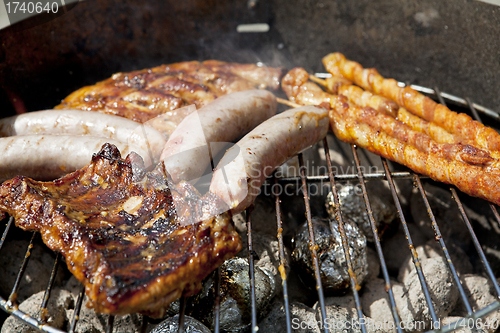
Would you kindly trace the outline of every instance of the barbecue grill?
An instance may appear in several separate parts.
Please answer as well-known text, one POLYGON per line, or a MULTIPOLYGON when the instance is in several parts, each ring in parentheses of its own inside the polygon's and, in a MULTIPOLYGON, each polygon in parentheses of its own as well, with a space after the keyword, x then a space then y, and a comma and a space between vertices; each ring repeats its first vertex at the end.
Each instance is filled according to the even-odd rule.
MULTIPOLYGON (((494 89, 488 92, 483 88, 487 81, 492 88, 500 86, 498 75, 484 73, 485 68, 472 63, 472 69, 458 74, 471 78, 476 87, 457 87, 453 68, 464 68, 468 60, 453 59, 447 71, 442 64, 467 49, 473 57, 479 54, 469 45, 454 51, 456 44, 437 52, 426 49, 432 42, 432 38, 423 41, 418 51, 422 53, 422 58, 436 61, 428 62, 413 58, 418 64, 419 70, 402 64, 409 53, 401 45, 397 55, 387 56, 404 37, 390 32, 389 14, 381 17, 388 42, 379 35, 372 38, 384 45, 373 45, 368 41, 365 49, 356 41, 349 43, 348 28, 357 29, 364 25, 368 34, 371 22, 360 24, 353 15, 357 8, 365 8, 361 18, 374 8, 361 1, 354 1, 350 6, 331 2, 298 4, 275 2, 264 4, 257 1, 239 2, 224 1, 212 8, 213 3, 202 4, 195 1, 185 5, 177 4, 143 6, 139 2, 119 5, 111 1, 97 3, 87 1, 76 6, 64 16, 45 25, 20 32, 8 28, 0 33, 4 47, 18 47, 12 54, 19 55, 27 51, 33 61, 21 64, 26 58, 3 54, 2 76, 1 81, 3 91, 0 101, 6 111, 2 117, 14 112, 11 102, 16 98, 23 101, 28 110, 47 108, 56 104, 72 90, 106 77, 119 70, 130 70, 164 62, 194 59, 220 58, 220 51, 236 47, 235 54, 223 54, 223 60, 246 62, 262 61, 270 65, 303 66, 311 70, 319 70, 318 60, 327 53, 317 46, 311 46, 312 51, 303 50, 313 43, 312 37, 334 27, 344 36, 334 37, 327 52, 348 49, 359 55, 353 58, 368 67, 372 65, 388 72, 390 76, 438 86, 455 94, 443 93, 438 89, 412 85, 417 90, 444 104, 448 103, 470 114, 476 119, 498 128, 500 119, 499 113, 481 105, 497 105, 500 100, 494 89), (173 23, 164 23, 155 16, 151 24, 156 28, 168 28, 163 36, 158 35, 141 42, 140 26, 128 27, 128 19, 138 22, 146 17, 130 11, 135 6, 148 15, 160 9, 166 10, 169 5, 174 9, 166 15, 173 23), (295 34, 284 31, 279 36, 277 28, 294 24, 294 8, 310 21, 311 27, 295 34), (241 23, 263 23, 269 23, 270 32, 238 36, 236 26, 241 23), (76 19, 78 24, 85 20, 92 20, 92 27, 85 26, 83 34, 75 30, 71 33, 57 32, 57 28, 71 26, 66 20, 76 19), (57 59, 49 54, 54 44, 46 37, 51 31, 62 44, 57 59), (115 35, 106 28, 96 28, 101 21, 106 22, 105 10, 110 11, 112 25, 119 34, 115 35), (187 32, 172 26, 181 21, 172 13, 177 11, 194 20, 183 25, 187 32), (105 51, 94 58, 96 49, 117 38, 105 51), (440 68, 442 79, 429 79, 429 72, 440 68), (340 21, 318 29, 319 24, 332 17, 340 21), (229 44, 216 41, 213 36, 222 31, 229 44), (122 62, 109 60, 121 52, 126 53, 122 62), (320 13, 326 7, 336 15, 325 17, 320 13), (191 41, 183 41, 176 34, 190 34, 191 41), (55 78, 47 80, 54 85, 42 84, 52 70, 55 78), (23 45, 17 40, 23 37, 36 46, 23 45), (474 96, 480 103, 454 95, 474 96), (252 47, 257 48, 257 52, 244 52, 252 47), (269 51, 271 46, 281 51, 277 53, 269 51), (164 38, 167 42, 159 43, 156 38, 164 38), (27 74, 19 75, 20 69, 27 70, 27 74), (159 51, 150 51, 156 46, 160 44, 159 51), (37 38, 43 38, 47 43, 37 42, 37 38), (181 56, 171 50, 182 50, 181 56), (385 51, 374 52, 377 46, 385 51), (101 37, 85 35, 90 32, 101 37), (340 16, 349 12, 351 16, 340 16), (212 12, 200 14, 203 10, 212 12)), ((382 173, 364 173, 362 166, 364 151, 353 146, 350 153, 356 172, 348 174, 333 174, 330 153, 331 140, 324 140, 319 144, 326 157, 329 173, 314 176, 306 175, 304 156, 299 154, 300 177, 268 179, 269 183, 296 183, 301 186, 307 220, 312 232, 312 214, 307 184, 316 182, 329 183, 334 194, 335 204, 339 204, 336 189, 336 183, 349 180, 360 184, 373 233, 377 233, 365 181, 387 182, 408 243, 408 252, 412 256, 432 320, 438 320, 416 252, 412 250, 414 246, 396 187, 399 179, 411 179, 425 203, 436 238, 443 252, 469 318, 475 319, 483 317, 500 307, 498 300, 475 312, 462 286, 447 246, 424 190, 427 180, 411 172, 401 170, 385 160, 381 159, 382 173)), ((10 296, 0 299, 2 309, 43 332, 62 332, 45 323, 43 318, 32 318, 16 308, 15 299, 37 235, 32 234, 25 258, 15 267, 6 267, 18 273, 10 296)), ((450 195, 456 203, 465 224, 483 267, 483 273, 492 283, 496 298, 500 298, 500 290, 496 278, 455 188, 449 187, 450 195)), ((452 8, 457 20, 473 25, 470 21, 476 19, 478 29, 489 22, 498 23, 499 11, 496 7, 478 3, 464 2, 462 8, 483 11, 472 18, 459 13, 460 6, 436 5, 452 8)), ((252 332, 258 327, 255 290, 254 261, 252 254, 252 214, 247 211, 247 218, 250 288, 250 314, 252 332)), ((395 323, 400 321, 387 267, 379 239, 373 237, 395 323)), ((314 249, 314 235, 310 234, 312 255, 315 266, 316 287, 321 317, 326 318, 325 297, 319 276, 317 255, 314 249)), ((486 48, 481 58, 494 74, 500 72, 499 64, 493 62, 496 38, 481 44, 491 45, 493 50, 486 48)), ((46 308, 62 258, 56 256, 41 308, 46 308)), ((285 273, 282 285, 284 298, 287 332, 292 332, 288 282, 285 273)), ((436 33, 433 20, 413 28, 424 39, 436 33)), ((289 207, 282 205, 279 196, 275 196, 276 224, 278 231, 282 228, 282 217, 289 207)), ((355 301, 359 318, 364 318, 355 278, 351 273, 351 292, 355 301)), ((81 289, 68 332, 74 332, 85 293, 81 289)), ((492 26, 490 31, 471 31, 475 38, 481 41, 500 32, 500 24, 492 26)), ((0 242, 0 255, 6 255, 1 247, 12 232, 14 221, 10 218, 5 225, 0 242)), ((187 299, 181 298, 179 326, 183 327, 187 299)), ((214 305, 215 331, 219 333, 219 297, 214 305)), ((407 5, 404 9, 425 12, 425 5, 432 7, 432 2, 418 5, 407 5)), ((285 257, 283 234, 277 234, 282 265, 285 257)), ((345 248, 348 244, 342 228, 343 220, 340 213, 337 217, 345 248)), ((500 216, 495 205, 489 204, 491 211, 500 227, 500 216)), ((114 317, 108 316, 107 331, 112 333, 114 317)), ((382 10, 398 4, 387 1, 378 8, 382 10)), ((453 330, 453 324, 440 330, 444 332, 453 330)), ((444 19, 452 28, 454 20, 444 19)), ((145 317, 143 331, 147 329, 148 321, 145 317)), ((347 256, 348 267, 352 266, 351 259, 347 256)), ((361 324, 360 330, 365 332, 366 328, 361 324)))
MULTIPOLYGON (((424 201, 438 242, 441 247, 459 291, 461 300, 468 312, 468 317, 474 320, 481 318, 500 307, 500 302, 496 301, 477 311, 473 311, 470 301, 467 297, 447 248, 446 241, 442 236, 439 227, 425 192, 422 177, 412 172, 404 171, 391 171, 390 164, 382 158, 383 173, 364 173, 360 160, 360 150, 351 145, 352 156, 358 173, 337 175, 333 173, 327 138, 322 143, 328 167, 328 174, 313 176, 306 176, 303 155, 299 153, 300 177, 282 178, 272 178, 273 183, 299 182, 301 186, 310 233, 311 253, 315 266, 316 286, 322 319, 326 319, 325 298, 322 287, 312 225, 312 215, 307 187, 308 182, 329 182, 334 196, 335 204, 339 206, 336 183, 344 180, 358 181, 361 186, 366 207, 373 233, 378 234, 365 181, 387 181, 407 239, 409 252, 412 256, 433 322, 438 322, 439 318, 436 314, 426 282, 426 278, 422 271, 416 251, 411 251, 414 247, 411 234, 406 223, 406 218, 401 206, 395 183, 399 179, 412 179, 424 201)), ((45 324, 43 318, 33 318, 16 308, 15 299, 20 287, 19 283, 29 262, 30 253, 33 249, 36 233, 33 233, 24 260, 20 263, 16 281, 8 299, 0 298, 0 306, 9 313, 44 332, 63 332, 45 324)), ((411 86, 415 89, 434 97, 442 103, 452 102, 468 108, 477 120, 481 120, 479 113, 499 119, 500 117, 497 113, 474 103, 470 100, 439 92, 438 88, 432 89, 416 86, 411 86)), ((494 274, 474 231, 455 188, 450 186, 450 194, 456 202, 484 268, 484 272, 493 284, 496 295, 500 297, 500 290, 494 274)), ((250 302, 252 331, 256 331, 258 326, 255 290, 254 259, 252 245, 252 214, 247 209, 248 253, 251 297, 250 302)), ((391 287, 391 282, 379 238, 374 236, 374 243, 379 258, 388 296, 393 312, 394 321, 399 332, 403 332, 399 326, 400 321, 391 287)), ((351 259, 348 255, 349 251, 344 251, 350 274, 351 290, 355 300, 359 318, 364 318, 351 259)), ((292 326, 286 274, 282 274, 282 283, 287 323, 287 332, 292 332, 292 326)), ((51 276, 48 281, 41 309, 46 308, 60 261, 60 257, 56 256, 51 276)), ((69 332, 74 332, 82 304, 84 292, 82 285, 69 332)), ((282 212, 287 207, 282 207, 279 195, 275 195, 276 219, 277 229, 282 230, 282 212)), ((347 249, 347 240, 343 227, 344 223, 340 209, 337 217, 344 248, 347 249)), ((285 254, 283 236, 279 231, 278 238, 281 265, 285 265, 285 254)), ((0 251, 14 221, 11 217, 7 223, 0 241, 0 251)), ((219 333, 219 297, 214 305, 215 331, 219 333)), ((183 327, 185 312, 186 299, 182 298, 180 307, 179 326, 183 327)), ((497 222, 500 226, 500 216, 495 205, 489 204, 497 222)), ((107 331, 112 333, 114 317, 109 315, 107 331)), ((442 328, 440 332, 452 331, 456 325, 453 323, 442 328)), ((360 330, 366 333, 366 328, 361 324, 360 330)), ((147 317, 143 325, 145 330, 147 326, 147 317)), ((323 330, 328 333, 328 327, 323 330)))

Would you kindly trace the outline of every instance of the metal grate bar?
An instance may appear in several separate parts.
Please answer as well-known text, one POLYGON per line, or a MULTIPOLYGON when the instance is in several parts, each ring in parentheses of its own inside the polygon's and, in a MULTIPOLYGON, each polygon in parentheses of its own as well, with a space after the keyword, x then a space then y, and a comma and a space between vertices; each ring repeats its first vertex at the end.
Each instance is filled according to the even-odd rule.
MULTIPOLYGON (((338 181, 344 181, 353 180, 357 182, 358 178, 357 174, 342 174, 340 175, 334 175, 334 179, 338 181)), ((398 171, 390 173, 393 175, 393 179, 412 179, 413 177, 412 173, 405 171, 398 171)), ((364 180, 385 180, 385 174, 383 173, 364 173, 364 180)), ((315 176, 311 175, 306 177, 308 181, 329 181, 329 175, 317 175, 315 176)), ((290 183, 296 183, 300 177, 285 177, 277 179, 281 182, 290 183)), ((421 176, 421 178, 429 178, 425 176, 421 176)))
POLYGON ((109 315, 107 321, 106 333, 112 333, 113 329, 115 316, 113 315, 109 315))
POLYGON ((3 245, 9 230, 10 230, 11 225, 13 224, 14 218, 11 216, 9 219, 5 229, 3 233, 1 238, 0 239, 0 249, 1 249, 3 245))
MULTIPOLYGON (((291 322, 291 318, 289 300, 288 294, 287 277, 285 267, 286 263, 285 260, 284 245, 282 232, 283 230, 282 225, 280 203, 281 203, 278 192, 274 193, 275 198, 275 203, 277 230, 277 236, 279 248, 279 259, 280 261, 279 270, 282 281, 283 294, 285 311, 286 320, 287 328, 287 333, 292 333, 291 322)), ((275 185, 279 184, 277 178, 273 176, 275 185)))
POLYGON ((221 270, 219 266, 216 271, 215 278, 215 288, 216 296, 215 294, 214 315, 214 329, 215 333, 219 333, 220 327, 220 290, 221 270))
POLYGON ((176 332, 180 333, 184 333, 185 331, 185 321, 186 301, 186 297, 184 296, 183 295, 180 299, 180 310, 179 314, 178 331, 176 332))
POLYGON ((70 328, 68 332, 69 333, 74 333, 78 319, 81 309, 84 296, 84 292, 85 290, 83 285, 81 285, 80 290, 75 307, 72 319, 70 328))
MULTIPOLYGON (((456 202, 460 211, 462 217, 468 229, 472 239, 474 245, 487 274, 491 281, 499 298, 500 296, 500 288, 497 283, 495 277, 478 240, 468 218, 466 214, 463 206, 460 200, 454 187, 450 188, 453 198, 456 202)), ((481 120, 475 109, 474 104, 467 98, 466 105, 468 106, 476 120, 481 122, 481 120)), ((439 100, 441 104, 446 105, 446 102, 443 97, 439 90, 435 88, 436 93, 439 100)))
POLYGON ((31 251, 33 247, 34 241, 37 234, 36 232, 33 232, 32 235, 30 242, 20 269, 16 278, 15 282, 8 300, 11 304, 15 304, 17 300, 17 293, 19 288, 20 282, 23 276, 25 271, 31 255, 31 251))
POLYGON ((497 210, 495 205, 491 203, 489 203, 491 209, 495 217, 496 221, 498 225, 498 226, 496 227, 500 229, 500 216, 497 210))
POLYGON ((450 188, 452 196, 455 201, 456 202, 462 217, 467 227, 473 242, 475 248, 479 256, 480 260, 483 265, 488 276, 494 285, 495 291, 500 298, 500 290, 497 283, 496 284, 496 279, 488 262, 480 244, 477 238, 470 222, 462 204, 454 187, 450 188))
POLYGON ((319 263, 317 255, 317 246, 315 242, 314 230, 312 223, 312 218, 309 200, 305 170, 302 153, 298 154, 300 175, 302 183, 302 188, 305 205, 307 222, 309 231, 309 247, 313 261, 314 270, 315 272, 316 284, 319 300, 321 315, 323 322, 324 333, 329 333, 328 326, 326 320, 326 311, 323 288, 321 281, 319 263))
POLYGON ((439 241, 440 245, 445 257, 458 289, 463 302, 467 311, 468 315, 471 315, 473 311, 471 307, 457 273, 446 246, 433 212, 428 200, 421 182, 419 176, 415 174, 414 181, 418 188, 428 212, 435 234, 435 240, 439 241))
POLYGON ((16 307, 12 307, 9 302, 0 297, 0 305, 4 309, 8 310, 9 313, 30 326, 40 331, 51 333, 65 333, 65 332, 48 325, 41 324, 35 319, 29 315, 20 310, 16 307))
MULTIPOLYGON (((391 311, 394 319, 396 328, 398 333, 402 333, 400 319, 398 314, 394 296, 386 263, 384 257, 376 225, 368 195, 363 173, 362 172, 360 163, 356 148, 352 145, 353 156, 355 160, 356 165, 360 184, 362 189, 364 201, 372 230, 374 236, 374 240, 377 253, 380 261, 383 274, 386 286, 386 290, 388 294, 389 298, 389 302, 391 307, 391 311)), ((331 163, 329 157, 327 160, 330 169, 331 163)))
POLYGON ((256 299, 255 286, 255 279, 254 260, 255 254, 253 249, 252 238, 251 218, 251 214, 253 207, 246 210, 247 233, 248 249, 249 275, 250 281, 250 296, 251 318, 252 332, 258 332, 257 319, 256 299))
POLYGON ((425 279, 417 253, 414 247, 413 243, 402 209, 390 172, 386 159, 384 158, 382 161, 386 174, 393 198, 395 204, 402 224, 414 264, 428 307, 433 322, 439 322, 435 311, 432 302, 426 280, 425 279))
MULTIPOLYGON (((347 264, 348 272, 350 279, 350 284, 354 298, 358 315, 360 326, 362 332, 366 332, 365 322, 363 313, 362 314, 361 304, 358 291, 360 287, 357 282, 357 279, 355 274, 350 256, 348 243, 347 238, 344 227, 344 221, 342 217, 336 184, 334 179, 332 166, 330 161, 330 157, 328 147, 328 145, 325 138, 323 141, 326 159, 327 161, 330 183, 336 209, 336 219, 338 223, 338 229, 341 235, 342 243, 344 254, 347 264)), ((334 233, 333 226, 330 222, 330 227, 332 234, 334 233)))
POLYGON ((57 272, 58 266, 59 268, 60 254, 58 253, 57 252, 54 264, 50 276, 48 285, 45 291, 43 300, 41 305, 40 312, 40 318, 39 318, 41 323, 45 323, 46 321, 47 310, 47 306, 53 286, 57 272))
POLYGON ((479 115, 475 108, 474 109, 473 104, 467 96, 466 100, 470 110, 473 115, 473 116, 475 119, 476 120, 482 123, 483 123, 482 120, 479 115))
POLYGON ((140 333, 146 333, 148 325, 148 320, 146 316, 143 316, 142 324, 141 326, 140 333))

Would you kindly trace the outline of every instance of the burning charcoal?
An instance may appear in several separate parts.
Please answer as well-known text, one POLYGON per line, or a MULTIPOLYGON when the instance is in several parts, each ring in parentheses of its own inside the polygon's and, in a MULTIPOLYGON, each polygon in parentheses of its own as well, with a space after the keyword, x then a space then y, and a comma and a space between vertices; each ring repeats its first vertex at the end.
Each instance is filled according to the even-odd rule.
MULTIPOLYGON (((300 333, 304 333, 317 332, 317 325, 315 317, 315 311, 311 308, 301 303, 295 302, 290 304, 291 324, 293 332, 300 333)), ((286 320, 286 314, 284 304, 282 300, 274 302, 269 314, 259 323, 259 332, 286 332, 287 323, 286 320)))
MULTIPOLYGON (((271 282, 275 283, 272 290, 276 290, 276 286, 281 286, 281 277, 279 269, 280 262, 278 241, 276 236, 272 237, 258 232, 252 232, 252 246, 253 250, 256 255, 255 265, 258 267, 271 278, 271 282)), ((248 257, 248 238, 242 238, 243 250, 238 255, 239 257, 246 258, 248 257)), ((289 257, 288 249, 284 247, 285 257, 285 272, 289 271, 288 263, 290 262, 289 257)))
MULTIPOLYGON (((395 324, 389 301, 388 295, 386 291, 385 282, 383 279, 376 278, 368 281, 363 288, 363 292, 361 298, 361 306, 365 315, 370 318, 373 324, 383 328, 379 332, 392 332, 396 330, 392 329, 395 324)), ((391 281, 392 290, 393 292, 400 321, 406 323, 415 323, 415 317, 414 310, 409 301, 408 296, 403 285, 395 281, 391 281)))
MULTIPOLYGON (((320 325, 326 326, 331 333, 362 333, 361 325, 353 296, 349 295, 348 296, 336 297, 330 297, 325 299, 326 320, 321 320, 321 310, 319 303, 315 303, 314 308, 316 312, 316 319, 320 325)), ((379 318, 372 318, 367 316, 363 312, 363 320, 367 333, 383 333, 396 332, 391 323, 379 318)))
MULTIPOLYGON (((168 318, 162 322, 149 333, 178 333, 179 324, 178 326, 179 319, 179 315, 168 318)), ((197 320, 189 316, 184 316, 184 333, 210 333, 211 331, 207 327, 197 320)))
MULTIPOLYGON (((443 317, 448 315, 454 308, 459 296, 457 288, 444 258, 439 256, 428 258, 423 247, 419 247, 415 250, 417 252, 435 310, 438 317, 443 317)), ((415 267, 410 257, 405 264, 401 267, 399 274, 398 279, 404 286, 407 291, 410 304, 414 310, 415 320, 423 320, 430 325, 431 319, 428 308, 415 267)))
MULTIPOLYGON (((48 316, 46 317, 47 321, 47 324, 59 329, 65 329, 66 318, 65 317, 65 309, 74 303, 73 302, 72 296, 69 291, 58 289, 52 290, 47 309, 48 316)), ((44 295, 44 290, 31 296, 19 305, 19 309, 24 312, 35 318, 39 318, 40 312, 40 307, 42 303, 44 295)), ((4 323, 1 330, 1 333, 9 333, 13 332, 26 333, 38 332, 30 326, 13 316, 10 316, 4 323)))
MULTIPOLYGON (((461 279, 465 292, 474 312, 475 311, 482 309, 491 304, 498 299, 494 296, 495 292, 491 287, 489 280, 484 277, 470 274, 471 275, 464 275, 461 279)), ((482 318, 483 330, 487 332, 497 332, 497 328, 500 327, 500 309, 493 312, 482 318)), ((453 311, 453 315, 457 315, 463 317, 467 317, 467 312, 462 302, 459 302, 457 306, 453 311)))
MULTIPOLYGON (((473 269, 472 263, 470 262, 469 257, 466 252, 452 242, 448 246, 448 242, 446 242, 447 249, 454 266, 458 273, 463 274, 472 273, 473 269)), ((425 256, 429 258, 438 257, 443 257, 443 252, 440 246, 440 244, 433 239, 431 239, 422 247, 425 252, 425 256)))
MULTIPOLYGON (((96 314, 94 310, 87 307, 88 298, 85 295, 83 301, 76 326, 75 332, 84 333, 103 333, 107 332, 106 327, 107 327, 108 315, 96 314)), ((129 314, 122 316, 115 316, 113 323, 114 328, 113 332, 128 333, 134 333, 140 331, 142 324, 142 315, 138 314, 129 314)), ((72 298, 71 306, 66 307, 66 320, 69 326, 74 314, 74 305, 76 304, 78 295, 81 287, 81 284, 73 275, 64 286, 64 289, 70 291, 72 298)))
MULTIPOLYGON (((339 187, 338 193, 341 210, 342 215, 344 219, 349 219, 356 223, 369 242, 374 242, 373 234, 366 209, 365 203, 360 186, 356 186, 350 183, 346 183, 339 187)), ((370 196, 370 202, 377 228, 380 236, 384 232, 385 228, 392 223, 397 214, 397 210, 391 200, 390 194, 382 194, 384 187, 379 188, 375 188, 369 192, 370 196)), ((326 208, 331 218, 335 219, 336 209, 333 194, 330 192, 327 197, 326 208)))
MULTIPOLYGON (((455 201, 452 197, 450 191, 445 190, 435 186, 430 185, 426 185, 425 190, 428 200, 439 227, 442 237, 449 243, 453 242, 467 252, 470 242, 470 236, 466 226, 463 222, 462 218, 455 201)), ((413 219, 427 238, 435 238, 435 234, 426 208, 420 193, 413 191, 411 199, 411 212, 413 219)))
POLYGON ((367 254, 368 272, 366 278, 365 276, 365 281, 369 281, 369 280, 377 277, 380 273, 380 260, 375 250, 372 249, 368 247, 367 250, 367 254))
MULTIPOLYGON (((100 314, 95 313, 94 309, 90 309, 85 305, 90 300, 84 295, 83 303, 77 321, 75 332, 88 333, 103 333, 107 332, 108 315, 100 314)), ((142 324, 142 315, 138 314, 129 314, 121 316, 115 316, 113 323, 113 332, 128 333, 134 333, 140 331, 142 324)), ((69 309, 66 313, 68 324, 71 320, 74 313, 74 309, 69 309)))
MULTIPOLYGON (((222 331, 229 332, 241 332, 248 328, 251 322, 250 311, 250 290, 249 267, 247 259, 237 258, 233 258, 225 262, 221 267, 220 296, 220 327, 222 331)), ((213 329, 213 307, 216 293, 214 275, 206 279, 201 292, 194 296, 193 302, 189 304, 187 310, 190 315, 201 320, 204 324, 213 329)), ((273 280, 258 267, 255 267, 255 289, 257 313, 263 316, 268 310, 270 303, 275 292, 273 280)))
MULTIPOLYGON (((403 227, 399 225, 399 228, 394 235, 392 235, 382 243, 383 252, 387 267, 390 273, 397 276, 400 268, 407 260, 410 252, 403 227)), ((409 223, 407 225, 415 248, 416 247, 425 244, 429 239, 422 232, 419 227, 409 223)))
POLYGON ((353 296, 347 295, 349 296, 335 297, 329 297, 325 299, 325 303, 326 319, 322 320, 320 304, 316 303, 313 308, 316 313, 316 320, 319 327, 319 331, 323 331, 326 326, 331 333, 355 333, 361 332, 358 325, 359 324, 358 317, 353 296))
MULTIPOLYGON (((55 260, 53 253, 44 245, 40 242, 36 242, 30 254, 29 263, 21 281, 17 297, 18 302, 24 301, 27 297, 46 289, 55 260)), ((19 269, 25 256, 29 242, 26 240, 14 240, 5 242, 0 253, 0 267, 8 267, 13 269, 0 269, 0 294, 5 297, 8 297, 15 282, 18 272, 15 268, 19 269)), ((56 277, 55 284, 57 286, 61 285, 64 275, 64 270, 60 264, 56 277)))
MULTIPOLYGON (((336 221, 325 219, 321 219, 316 217, 312 219, 319 263, 320 267, 322 286, 326 292, 342 293, 349 288, 350 281, 341 238, 336 221), (330 230, 330 222, 333 226, 330 230)), ((294 247, 292 254, 292 258, 304 283, 314 289, 315 281, 313 263, 309 246, 309 235, 307 221, 298 229, 292 242, 294 247)), ((362 284, 368 272, 366 238, 359 230, 356 224, 348 220, 345 220, 344 228, 346 233, 350 256, 358 284, 362 284)))

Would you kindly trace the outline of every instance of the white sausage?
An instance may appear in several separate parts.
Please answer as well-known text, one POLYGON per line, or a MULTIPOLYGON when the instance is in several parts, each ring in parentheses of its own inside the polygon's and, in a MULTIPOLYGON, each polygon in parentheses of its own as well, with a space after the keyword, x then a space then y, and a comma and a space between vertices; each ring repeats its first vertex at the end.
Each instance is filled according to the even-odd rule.
POLYGON ((220 97, 195 112, 188 115, 177 127, 170 137, 159 159, 164 162, 166 170, 171 176, 174 182, 178 183, 182 180, 190 181, 199 178, 210 164, 210 156, 214 157, 222 148, 223 144, 212 144, 216 142, 233 142, 256 126, 276 113, 277 105, 275 96, 270 92, 263 90, 250 90, 228 94, 220 97))
POLYGON ((39 180, 51 180, 84 167, 90 163, 93 154, 98 152, 104 143, 108 142, 114 144, 120 151, 124 157, 133 151, 140 155, 143 159, 146 166, 151 164, 151 160, 148 153, 137 147, 114 140, 88 136, 42 135, 28 135, 24 136, 13 136, 4 138, 0 138, 0 181, 4 181, 19 175, 27 176, 39 180))
POLYGON ((255 198, 260 192, 260 188, 265 180, 276 168, 301 151, 317 142, 325 137, 328 131, 329 125, 328 113, 326 109, 312 106, 306 106, 289 110, 274 116, 257 127, 243 138, 234 146, 228 150, 216 168, 210 187, 210 192, 214 193, 227 203, 233 213, 241 212, 252 204, 255 198))
POLYGON ((122 117, 103 113, 77 110, 45 110, 43 111, 30 112, 11 117, 0 119, 0 136, 30 135, 35 134, 66 135, 87 135, 97 137, 107 138, 137 146, 145 151, 150 151, 157 161, 166 143, 166 139, 160 132, 153 128, 122 117))

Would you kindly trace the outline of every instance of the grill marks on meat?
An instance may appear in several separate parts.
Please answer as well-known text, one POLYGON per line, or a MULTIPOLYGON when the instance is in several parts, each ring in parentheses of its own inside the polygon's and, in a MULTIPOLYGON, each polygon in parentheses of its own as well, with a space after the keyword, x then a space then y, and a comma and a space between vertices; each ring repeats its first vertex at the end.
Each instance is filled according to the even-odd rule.
POLYGON ((69 269, 84 285, 92 307, 98 312, 117 314, 138 312, 155 317, 162 317, 169 304, 183 294, 192 295, 200 289, 202 279, 227 259, 235 255, 241 248, 240 240, 227 213, 216 215, 223 203, 212 194, 202 198, 188 183, 173 187, 159 168, 147 174, 141 166, 141 158, 132 153, 123 160, 115 146, 106 144, 87 167, 52 182, 41 182, 19 176, 0 185, 0 209, 15 217, 17 226, 25 230, 39 231, 46 245, 51 249, 62 253, 69 269), (173 197, 182 197, 182 207, 174 208, 173 197), (176 212, 187 212, 183 217, 176 212))
POLYGON ((195 104, 197 108, 205 105, 219 96, 233 92, 261 88, 277 89, 282 75, 282 68, 262 67, 251 64, 238 64, 215 61, 207 61, 203 62, 191 61, 159 66, 153 68, 125 73, 117 73, 110 78, 91 86, 84 87, 74 92, 64 99, 56 108, 98 111, 122 116, 142 123, 162 114, 167 113, 187 105, 195 104))

